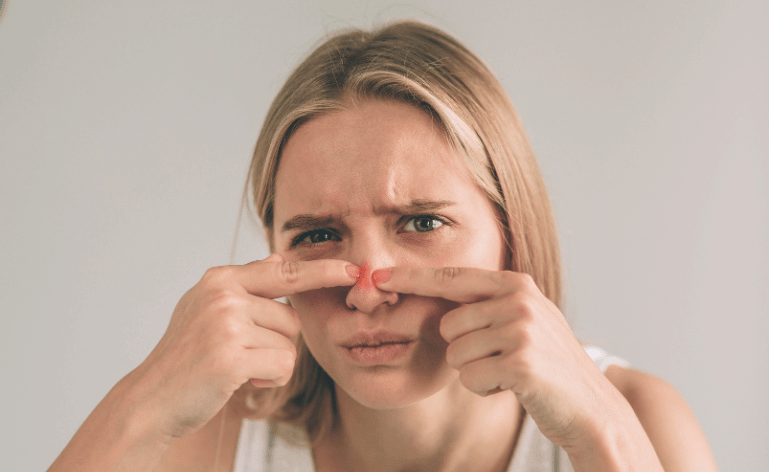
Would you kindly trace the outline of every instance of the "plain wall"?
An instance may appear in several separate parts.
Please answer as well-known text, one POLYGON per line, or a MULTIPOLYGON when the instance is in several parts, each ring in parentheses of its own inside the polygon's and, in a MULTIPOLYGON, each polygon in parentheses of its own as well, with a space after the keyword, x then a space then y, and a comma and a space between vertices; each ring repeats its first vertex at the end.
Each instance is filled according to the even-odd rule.
MULTIPOLYGON (((412 1, 409 7, 381 1, 133 1, 129 2, 9 0, 3 7, 0 26, 0 345, 2 360, 0 463, 5 471, 45 470, 101 398, 123 376, 142 361, 162 335, 176 302, 210 266, 228 264, 247 165, 267 106, 291 70, 325 33, 350 25, 367 27, 397 17, 421 18, 455 35, 487 62, 509 92, 533 143, 556 210, 566 272, 567 315, 580 339, 592 340, 644 370, 666 379, 682 393, 701 422, 721 470, 764 471, 769 460, 769 251, 769 1, 568 2, 412 1)), ((234 259, 241 263, 268 255, 256 226, 245 226, 234 259)))

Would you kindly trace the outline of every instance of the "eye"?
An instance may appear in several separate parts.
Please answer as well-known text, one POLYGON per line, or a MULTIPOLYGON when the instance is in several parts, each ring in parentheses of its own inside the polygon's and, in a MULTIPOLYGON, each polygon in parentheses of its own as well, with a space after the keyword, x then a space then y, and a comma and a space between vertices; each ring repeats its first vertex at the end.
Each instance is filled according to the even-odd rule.
POLYGON ((410 218, 404 227, 404 231, 427 232, 433 231, 445 223, 440 219, 433 215, 422 215, 410 218))
POLYGON ((306 232, 299 235, 292 240, 291 248, 301 244, 306 244, 311 245, 323 243, 329 241, 340 241, 339 235, 330 230, 324 229, 319 229, 306 232))

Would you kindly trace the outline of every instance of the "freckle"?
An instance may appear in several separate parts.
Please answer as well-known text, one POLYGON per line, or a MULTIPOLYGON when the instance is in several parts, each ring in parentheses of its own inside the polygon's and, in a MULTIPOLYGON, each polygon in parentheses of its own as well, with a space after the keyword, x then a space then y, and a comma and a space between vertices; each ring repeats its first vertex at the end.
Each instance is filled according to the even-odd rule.
POLYGON ((369 265, 365 262, 360 268, 360 275, 356 283, 355 287, 362 289, 370 289, 374 287, 374 285, 371 279, 371 273, 369 265))

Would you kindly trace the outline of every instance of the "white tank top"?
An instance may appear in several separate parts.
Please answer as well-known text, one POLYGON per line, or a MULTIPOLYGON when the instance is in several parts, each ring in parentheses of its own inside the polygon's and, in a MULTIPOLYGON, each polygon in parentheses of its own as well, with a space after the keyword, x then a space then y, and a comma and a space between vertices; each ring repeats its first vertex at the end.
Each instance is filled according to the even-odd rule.
MULTIPOLYGON (((295 426, 263 420, 252 420, 244 419, 242 424, 237 446, 233 472, 314 472, 314 466, 308 439, 304 430, 295 426)), ((556 446, 543 435, 529 415, 525 415, 512 457, 508 472, 574 472, 567 455, 561 448, 556 446)), ((603 373, 611 365, 630 367, 625 360, 610 355, 597 346, 586 346, 585 349, 603 373)))

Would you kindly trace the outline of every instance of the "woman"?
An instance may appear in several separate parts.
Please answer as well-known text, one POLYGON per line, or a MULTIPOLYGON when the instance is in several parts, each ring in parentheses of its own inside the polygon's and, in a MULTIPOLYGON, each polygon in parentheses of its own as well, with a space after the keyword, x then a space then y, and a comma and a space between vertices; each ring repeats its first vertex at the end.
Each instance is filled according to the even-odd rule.
POLYGON ((354 31, 333 37, 320 46, 292 74, 271 107, 256 146, 248 183, 273 254, 262 261, 211 269, 179 302, 164 337, 145 361, 116 385, 86 421, 49 471, 79 470, 362 471, 716 470, 707 442, 684 400, 667 384, 576 340, 560 311, 560 265, 554 224, 545 188, 521 125, 505 93, 484 64, 458 42, 430 26, 402 21, 372 33, 354 31), (272 300, 287 296, 289 305, 272 300))

